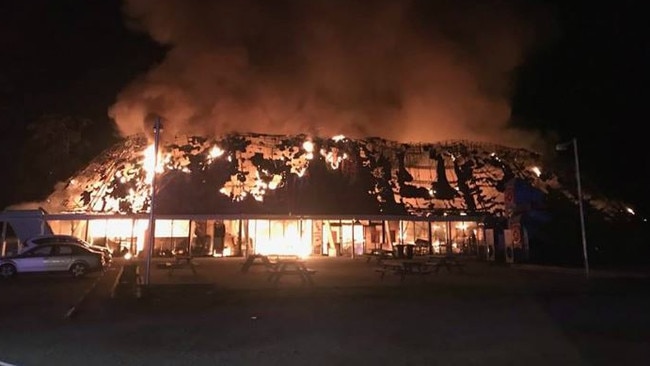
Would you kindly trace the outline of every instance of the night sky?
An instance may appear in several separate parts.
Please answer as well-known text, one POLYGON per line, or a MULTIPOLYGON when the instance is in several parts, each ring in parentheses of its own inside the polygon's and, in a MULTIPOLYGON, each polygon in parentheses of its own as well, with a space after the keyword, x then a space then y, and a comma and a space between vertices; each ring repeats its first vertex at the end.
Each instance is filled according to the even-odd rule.
MULTIPOLYGON (((221 132, 238 127, 271 134, 297 132, 361 134, 408 140, 421 135, 427 140, 457 138, 481 139, 508 144, 520 143, 539 150, 552 148, 556 142, 578 138, 581 168, 587 182, 595 184, 611 198, 622 198, 646 213, 650 205, 644 183, 647 161, 645 132, 648 76, 649 47, 640 2, 624 1, 611 5, 578 1, 409 1, 136 1, 28 0, 0 2, 0 125, 4 171, 0 197, 0 206, 41 199, 52 187, 20 188, 43 182, 47 171, 28 172, 39 149, 30 139, 35 131, 26 127, 45 115, 68 116, 93 121, 82 137, 91 143, 75 161, 79 169, 90 157, 112 144, 118 136, 148 130, 144 117, 153 112, 164 116, 172 131, 221 132)), ((570 153, 557 156, 568 165, 572 160, 570 153)))

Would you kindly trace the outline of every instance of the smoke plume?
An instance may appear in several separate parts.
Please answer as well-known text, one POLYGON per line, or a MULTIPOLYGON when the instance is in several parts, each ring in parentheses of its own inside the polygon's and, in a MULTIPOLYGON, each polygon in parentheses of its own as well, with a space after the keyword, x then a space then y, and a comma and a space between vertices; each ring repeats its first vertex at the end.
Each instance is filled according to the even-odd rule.
POLYGON ((283 134, 307 133, 322 136, 341 134, 352 137, 377 136, 405 142, 432 142, 450 139, 461 139, 516 144, 531 138, 509 128, 510 106, 514 72, 538 36, 531 9, 508 1, 465 1, 263 0, 202 1, 198 0, 128 0, 123 6, 128 25, 135 30, 147 32, 153 39, 169 49, 164 60, 125 88, 109 112, 123 135, 151 132, 151 114, 164 118, 164 135, 189 134, 209 135, 236 132, 283 134))

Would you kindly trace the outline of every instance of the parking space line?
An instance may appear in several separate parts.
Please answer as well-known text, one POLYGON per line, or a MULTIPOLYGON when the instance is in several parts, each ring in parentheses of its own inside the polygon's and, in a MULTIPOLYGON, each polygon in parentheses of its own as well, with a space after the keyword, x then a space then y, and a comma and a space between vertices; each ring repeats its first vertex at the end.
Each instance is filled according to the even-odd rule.
POLYGON ((124 270, 124 266, 121 266, 118 274, 112 286, 110 296, 111 298, 115 298, 116 296, 116 291, 117 287, 119 284, 119 282, 124 270))
POLYGON ((109 269, 101 271, 101 274, 95 280, 91 286, 84 292, 73 306, 71 306, 64 316, 65 319, 69 319, 73 317, 76 313, 83 302, 88 296, 96 287, 97 285, 102 279, 105 274, 110 268, 109 269))

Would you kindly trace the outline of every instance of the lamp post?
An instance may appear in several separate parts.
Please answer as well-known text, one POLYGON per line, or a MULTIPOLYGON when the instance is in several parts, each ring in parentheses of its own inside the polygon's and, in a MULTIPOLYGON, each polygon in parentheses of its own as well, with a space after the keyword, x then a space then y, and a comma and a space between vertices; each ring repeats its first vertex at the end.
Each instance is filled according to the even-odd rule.
POLYGON ((583 204, 583 199, 580 176, 579 160, 577 139, 573 138, 571 141, 564 143, 556 145, 556 150, 561 151, 566 150, 570 143, 573 147, 575 166, 575 170, 577 185, 581 229, 582 241, 584 263, 585 273, 586 277, 589 278, 589 269, 586 236, 584 213, 583 204))
POLYGON ((157 117, 154 123, 154 160, 151 187, 149 222, 149 229, 148 246, 146 254, 145 273, 144 284, 149 286, 150 280, 151 261, 153 254, 155 234, 155 213, 156 179, 156 171, 158 164, 158 156, 160 132, 162 128, 160 117, 157 117))

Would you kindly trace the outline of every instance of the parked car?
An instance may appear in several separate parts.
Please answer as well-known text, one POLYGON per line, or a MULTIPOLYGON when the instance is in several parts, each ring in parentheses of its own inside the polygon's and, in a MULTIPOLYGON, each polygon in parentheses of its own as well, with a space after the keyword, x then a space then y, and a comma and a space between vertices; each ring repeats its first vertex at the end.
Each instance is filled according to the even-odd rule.
POLYGON ((4 257, 0 258, 0 277, 5 278, 11 278, 17 274, 26 273, 60 273, 67 272, 75 278, 82 277, 91 272, 102 271, 104 267, 104 256, 102 252, 99 252, 83 245, 71 243, 64 244, 48 244, 38 245, 28 249, 14 256, 4 257))
POLYGON ((22 249, 18 252, 20 253, 37 246, 48 244, 52 245, 69 244, 75 244, 84 246, 103 253, 106 265, 109 265, 112 261, 112 252, 106 247, 91 244, 80 238, 71 235, 55 234, 51 234, 49 235, 41 235, 32 237, 24 241, 22 245, 22 249))

